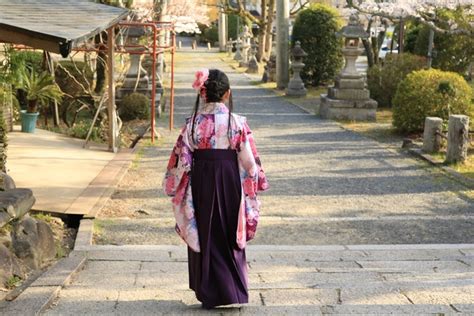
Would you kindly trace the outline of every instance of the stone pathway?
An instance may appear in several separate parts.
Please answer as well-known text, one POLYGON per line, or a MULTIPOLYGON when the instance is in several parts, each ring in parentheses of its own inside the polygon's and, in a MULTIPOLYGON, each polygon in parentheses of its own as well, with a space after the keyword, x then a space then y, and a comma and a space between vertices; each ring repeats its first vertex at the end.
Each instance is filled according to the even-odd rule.
POLYGON ((84 270, 78 274, 73 283, 62 290, 56 302, 46 315, 195 315, 208 314, 243 315, 267 315, 372 314, 377 315, 392 314, 433 315, 463 313, 467 315, 474 312, 474 285, 473 281, 474 245, 366 246, 248 246, 250 301, 245 307, 219 308, 213 311, 202 310, 187 285, 187 257, 185 247, 179 246, 93 246, 84 250, 88 250, 88 261, 84 270))
POLYGON ((400 314, 474 313, 474 234, 474 203, 469 192, 461 185, 421 162, 385 148, 375 142, 343 129, 334 122, 320 120, 306 113, 269 91, 256 86, 244 75, 235 72, 221 61, 216 53, 184 51, 178 54, 176 102, 176 125, 190 114, 195 94, 189 87, 195 70, 202 67, 218 67, 229 74, 238 112, 247 116, 255 135, 264 166, 272 188, 262 196, 262 216, 257 238, 248 249, 251 301, 248 306, 204 311, 199 308, 192 292, 187 289, 187 272, 185 248, 173 231, 173 221, 168 198, 161 193, 161 182, 168 155, 178 133, 159 130, 167 137, 160 146, 142 147, 136 161, 96 223, 98 245, 77 249, 88 253, 88 259, 85 268, 70 285, 62 289, 56 303, 46 315, 87 314, 246 314, 400 314))
MULTIPOLYGON (((271 92, 253 85, 247 77, 232 70, 215 53, 183 51, 178 56, 177 74, 176 123, 178 129, 192 110, 194 93, 190 87, 195 69, 205 66, 221 68, 229 74, 237 112, 246 115, 254 132, 263 163, 272 188, 262 196, 262 220, 255 244, 294 244, 298 245, 335 244, 393 244, 436 243, 474 243, 474 215, 474 203, 463 186, 422 162, 382 147, 376 142, 344 129, 334 122, 320 120, 308 114, 271 92)), ((161 183, 170 150, 178 132, 169 133, 162 129, 167 138, 162 146, 143 148, 135 166, 124 179, 119 189, 103 212, 104 217, 134 217, 133 222, 128 219, 104 220, 99 243, 128 244, 182 244, 173 231, 173 222, 169 200, 161 191, 161 183), (139 208, 149 213, 146 217, 135 213, 139 208)))

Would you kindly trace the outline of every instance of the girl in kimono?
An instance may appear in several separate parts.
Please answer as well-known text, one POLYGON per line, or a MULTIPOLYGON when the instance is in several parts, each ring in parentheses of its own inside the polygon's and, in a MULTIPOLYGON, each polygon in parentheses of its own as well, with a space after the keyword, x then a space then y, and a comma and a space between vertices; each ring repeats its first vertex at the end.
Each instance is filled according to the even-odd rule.
POLYGON ((257 199, 257 192, 267 189, 268 185, 256 149, 251 131, 244 117, 232 113, 232 97, 227 75, 216 69, 197 71, 193 87, 198 93, 193 114, 186 122, 171 153, 163 185, 166 194, 173 197, 172 204, 176 222, 176 231, 188 246, 189 285, 204 308, 208 309, 221 305, 248 303, 248 276, 245 250, 246 242, 254 238, 259 217, 259 203, 257 199), (228 100, 229 108, 223 103, 228 100))

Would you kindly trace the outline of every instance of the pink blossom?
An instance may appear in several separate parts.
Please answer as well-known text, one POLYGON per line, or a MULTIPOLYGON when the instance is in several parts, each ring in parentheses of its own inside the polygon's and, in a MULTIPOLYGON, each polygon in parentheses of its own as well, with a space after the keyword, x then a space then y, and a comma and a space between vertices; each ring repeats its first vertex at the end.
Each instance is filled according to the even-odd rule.
POLYGON ((198 71, 197 71, 195 75, 196 78, 192 85, 193 89, 194 89, 199 93, 203 87, 205 82, 207 81, 209 74, 209 70, 207 69, 202 69, 198 71))

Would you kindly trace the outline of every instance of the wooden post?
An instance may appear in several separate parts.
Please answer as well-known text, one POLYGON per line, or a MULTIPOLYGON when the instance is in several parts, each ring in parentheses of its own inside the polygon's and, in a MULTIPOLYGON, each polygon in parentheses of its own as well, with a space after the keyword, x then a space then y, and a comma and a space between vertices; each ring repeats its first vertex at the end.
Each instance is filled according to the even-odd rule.
POLYGON ((116 119, 115 96, 114 67, 114 28, 112 25, 107 31, 107 40, 108 52, 107 65, 108 87, 108 124, 109 128, 108 133, 108 143, 109 151, 117 152, 116 131, 116 119))

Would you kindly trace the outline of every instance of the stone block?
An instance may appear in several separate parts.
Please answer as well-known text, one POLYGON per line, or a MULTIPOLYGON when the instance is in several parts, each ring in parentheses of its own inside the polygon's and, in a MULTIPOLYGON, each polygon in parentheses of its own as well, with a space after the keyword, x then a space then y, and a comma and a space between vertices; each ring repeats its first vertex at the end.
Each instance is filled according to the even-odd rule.
POLYGON ((328 89, 328 94, 329 98, 341 100, 367 100, 370 98, 370 94, 369 90, 363 89, 340 89, 333 87, 332 87, 328 89))
POLYGON ((339 78, 341 79, 335 81, 335 88, 342 89, 365 89, 365 85, 366 85, 365 81, 363 78, 357 79, 349 79, 339 78))
POLYGON ((0 172, 0 190, 3 191, 14 189, 16 188, 15 182, 14 182, 13 178, 8 175, 4 172, 0 172))
POLYGON ((319 113, 321 118, 326 119, 336 119, 340 120, 361 121, 376 121, 376 109, 377 105, 376 101, 370 99, 366 101, 361 102, 357 102, 342 100, 336 100, 328 98, 326 95, 321 95, 321 103, 319 113))
POLYGON ((30 269, 38 269, 46 262, 54 258, 56 254, 55 241, 54 243, 53 233, 49 225, 42 221, 34 219, 30 217, 27 217, 19 222, 14 224, 12 234, 12 245, 15 253, 30 269))
POLYGON ((469 117, 464 115, 450 115, 448 125, 448 144, 446 156, 446 162, 449 163, 464 162, 467 158, 467 152, 469 144, 469 117))
POLYGON ((441 145, 441 136, 436 133, 442 133, 442 127, 443 119, 436 117, 426 117, 425 120, 423 138, 423 151, 429 153, 439 152, 441 145))
POLYGON ((17 276, 21 278, 26 278, 26 272, 19 261, 13 253, 5 246, 0 244, 0 287, 4 287, 9 279, 14 276, 17 276))
MULTIPOLYGON (((31 190, 29 189, 13 189, 6 191, 0 191, 0 212, 6 212, 13 218, 19 218, 25 215, 31 208, 35 204, 35 199, 31 190)), ((0 228, 1 226, 1 217, 0 218, 0 228)))

